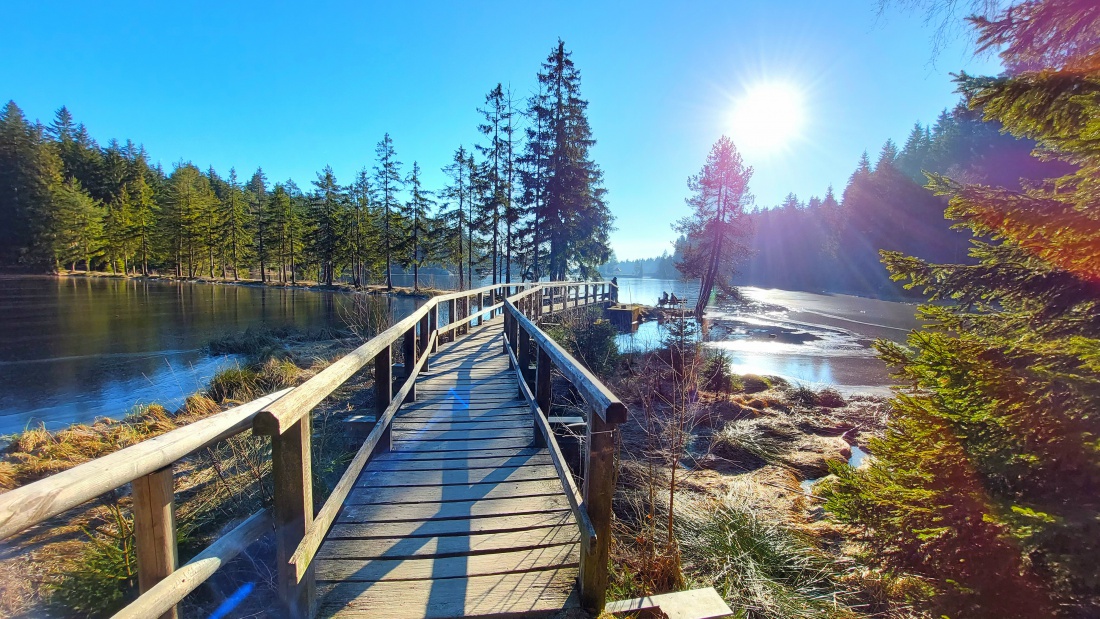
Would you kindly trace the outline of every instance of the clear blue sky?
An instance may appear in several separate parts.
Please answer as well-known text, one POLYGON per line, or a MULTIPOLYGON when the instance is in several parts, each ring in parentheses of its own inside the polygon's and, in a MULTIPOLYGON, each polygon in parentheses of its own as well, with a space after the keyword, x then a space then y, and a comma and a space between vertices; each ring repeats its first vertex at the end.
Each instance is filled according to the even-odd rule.
POLYGON ((592 153, 605 172, 611 208, 618 220, 612 243, 620 259, 654 256, 671 245, 671 223, 684 215, 685 179, 700 168, 709 146, 730 127, 733 104, 754 83, 778 80, 795 84, 804 94, 806 121, 802 137, 782 153, 748 159, 757 170, 750 187, 759 206, 775 205, 791 190, 804 199, 833 184, 839 194, 863 149, 875 154, 887 137, 902 141, 915 121, 929 122, 957 100, 948 73, 962 69, 978 73, 997 73, 996 59, 972 60, 965 41, 955 41, 932 63, 931 29, 919 18, 894 11, 878 17, 876 0, 807 1, 631 2, 534 3, 520 0, 512 3, 220 2, 19 2, 6 5, 0 32, 0 99, 14 99, 30 117, 47 122, 64 103, 102 144, 112 137, 140 141, 168 169, 180 159, 247 176, 260 164, 272 181, 293 177, 304 189, 326 163, 347 183, 358 168, 374 165, 374 146, 388 130, 406 167, 419 160, 433 189, 445 182, 440 170, 458 145, 478 141, 476 108, 497 81, 528 94, 541 63, 561 36, 580 69, 597 145, 592 153))

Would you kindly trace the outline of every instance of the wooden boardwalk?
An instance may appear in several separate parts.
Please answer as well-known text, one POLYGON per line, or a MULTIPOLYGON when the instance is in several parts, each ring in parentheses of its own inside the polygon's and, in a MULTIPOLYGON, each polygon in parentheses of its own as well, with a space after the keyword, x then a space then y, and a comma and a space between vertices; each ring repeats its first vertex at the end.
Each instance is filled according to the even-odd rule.
POLYGON ((535 448, 531 407, 518 396, 518 384, 503 347, 501 320, 494 320, 454 343, 443 347, 416 380, 416 402, 402 406, 392 425, 393 449, 368 461, 314 558, 318 617, 448 617, 549 614, 577 604, 576 586, 579 559, 578 528, 547 448, 535 448))

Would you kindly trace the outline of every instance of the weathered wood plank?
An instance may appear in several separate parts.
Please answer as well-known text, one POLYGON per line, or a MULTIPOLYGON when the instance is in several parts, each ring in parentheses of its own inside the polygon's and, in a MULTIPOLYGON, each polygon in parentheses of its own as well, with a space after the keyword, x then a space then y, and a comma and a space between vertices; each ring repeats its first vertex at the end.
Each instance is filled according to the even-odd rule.
POLYGON ((482 458, 526 456, 539 454, 539 448, 523 447, 521 448, 507 448, 460 450, 446 452, 438 451, 414 451, 392 452, 385 455, 390 461, 409 460, 437 460, 442 459, 475 460, 482 458))
POLYGON ((395 619, 413 618, 438 619, 476 615, 529 616, 533 613, 547 614, 575 604, 570 602, 574 587, 575 568, 569 567, 542 571, 494 576, 448 579, 432 581, 404 581, 373 583, 346 582, 326 585, 319 615, 343 618, 364 617, 379 617, 378 609, 386 609, 385 616, 395 619))
POLYGON ((538 496, 561 496, 561 482, 555 479, 551 481, 525 481, 473 484, 465 486, 424 486, 368 488, 357 487, 349 494, 345 505, 362 504, 445 502, 468 501, 501 498, 512 498, 538 496))
POLYGON ((543 495, 532 497, 506 498, 495 499, 489 498, 479 500, 443 502, 427 502, 403 504, 365 504, 361 505, 349 504, 345 505, 337 522, 360 522, 421 521, 533 513, 539 513, 554 510, 568 509, 568 505, 563 496, 557 495, 543 495))
POLYGON ((395 560, 497 553, 574 544, 580 539, 576 527, 551 526, 513 531, 426 537, 407 537, 364 539, 330 539, 321 548, 315 561, 338 559, 367 560, 372 559, 395 560))
POLYGON ((399 431, 395 429, 394 440, 441 441, 491 439, 517 438, 530 440, 532 434, 531 430, 526 428, 492 428, 484 429, 456 428, 440 430, 428 429, 415 429, 405 428, 399 431))
POLYGON ((356 486, 364 487, 434 486, 474 484, 511 481, 524 481, 557 479, 557 470, 551 465, 521 465, 508 467, 468 469, 470 468, 426 471, 367 471, 356 481, 356 486))
MULTIPOLYGON (((430 580, 449 579, 496 574, 504 574, 576 565, 579 557, 576 544, 566 544, 479 555, 467 555, 447 557, 400 559, 331 559, 318 560, 317 569, 323 581, 357 581, 430 580)), ((439 538, 408 538, 411 544, 439 538)), ((333 543, 343 543, 342 539, 333 543)))
POLYGON ((394 440, 394 452, 413 452, 458 451, 511 448, 522 448, 531 445, 531 439, 506 438, 504 439, 488 439, 445 441, 441 441, 437 443, 412 440, 394 440))
POLYGON ((538 454, 533 456, 495 457, 443 459, 434 458, 415 460, 411 459, 395 460, 379 460, 372 463, 370 470, 375 472, 392 471, 412 471, 435 470, 462 469, 475 470, 483 468, 492 469, 502 466, 509 466, 527 464, 548 465, 554 464, 548 454, 538 454))
POLYGON ((549 526, 574 527, 571 511, 564 509, 528 514, 509 514, 501 516, 473 517, 458 519, 395 522, 337 523, 330 530, 329 539, 358 539, 458 535, 499 532, 549 526))

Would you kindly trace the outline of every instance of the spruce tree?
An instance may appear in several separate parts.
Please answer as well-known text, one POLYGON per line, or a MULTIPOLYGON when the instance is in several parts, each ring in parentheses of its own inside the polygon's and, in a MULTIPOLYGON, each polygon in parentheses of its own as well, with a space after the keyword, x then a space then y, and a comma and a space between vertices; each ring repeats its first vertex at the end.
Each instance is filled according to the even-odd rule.
POLYGON ((445 201, 440 218, 440 241, 443 257, 457 267, 459 279, 458 286, 460 290, 465 289, 468 282, 472 288, 473 278, 472 267, 468 271, 469 279, 464 276, 464 257, 467 252, 472 252, 472 233, 468 211, 473 199, 472 175, 474 174, 475 163, 472 154, 468 153, 461 145, 455 152, 452 163, 442 169, 452 181, 443 191, 445 201), (470 234, 470 243, 465 237, 470 234))
MULTIPOLYGON (((862 524, 883 568, 919 574, 931 585, 933 596, 918 600, 938 615, 984 617, 1095 616, 1100 610, 1100 545, 1096 516, 1100 511, 1100 416, 1100 247, 1099 203, 1100 153, 1095 144, 1100 108, 1100 14, 1091 4, 1037 0, 1020 3, 991 18, 973 18, 983 48, 999 47, 1008 74, 993 79, 961 75, 957 80, 970 106, 1014 135, 1038 141, 1038 156, 1063 162, 1072 170, 1064 176, 1018 187, 960 183, 932 174, 930 188, 949 198, 948 217, 974 233, 970 264, 934 264, 893 251, 882 256, 894 278, 923 291, 931 303, 920 308, 927 325, 910 336, 907 347, 880 341, 876 348, 908 386, 897 395, 885 437, 869 444, 875 458, 867 470, 837 469, 840 480, 830 492, 827 508, 843 520, 862 524)), ((937 122, 936 134, 954 129, 937 122)))
POLYGON ((419 291, 419 270, 427 261, 432 253, 427 243, 429 236, 430 211, 434 204, 430 193, 422 188, 420 177, 421 173, 418 163, 414 161, 411 171, 405 180, 405 185, 409 192, 408 199, 404 206, 402 215, 407 224, 406 237, 403 246, 404 257, 401 265, 407 268, 411 266, 413 270, 413 291, 419 291))
POLYGON ((252 225, 252 235, 256 260, 259 266, 261 282, 267 283, 267 265, 270 249, 267 212, 268 207, 267 180, 262 168, 258 168, 249 181, 246 192, 250 217, 252 225))
POLYGON ((590 268, 604 263, 610 255, 609 236, 613 219, 606 205, 601 171, 590 157, 590 150, 595 143, 587 118, 587 102, 580 94, 580 74, 560 39, 538 74, 540 96, 532 101, 533 113, 542 129, 533 138, 540 143, 529 148, 527 154, 538 153, 532 162, 546 167, 541 171, 525 174, 524 178, 529 182, 534 180, 538 186, 530 189, 539 194, 537 210, 535 214, 537 230, 534 241, 536 245, 545 241, 549 245, 548 274, 552 280, 564 280, 571 270, 583 266, 590 268))
POLYGON ((310 219, 311 227, 306 236, 306 247, 319 266, 319 281, 331 286, 347 254, 347 233, 346 228, 348 204, 347 195, 338 183, 330 166, 326 166, 318 175, 313 183, 315 190, 310 203, 310 219))
POLYGON ((393 254, 401 239, 401 224, 398 214, 401 207, 397 196, 401 188, 402 180, 400 174, 401 162, 397 161, 393 142, 387 132, 376 148, 377 163, 374 169, 374 178, 375 188, 379 193, 379 209, 381 217, 381 240, 384 255, 387 290, 393 290, 392 275, 393 254))

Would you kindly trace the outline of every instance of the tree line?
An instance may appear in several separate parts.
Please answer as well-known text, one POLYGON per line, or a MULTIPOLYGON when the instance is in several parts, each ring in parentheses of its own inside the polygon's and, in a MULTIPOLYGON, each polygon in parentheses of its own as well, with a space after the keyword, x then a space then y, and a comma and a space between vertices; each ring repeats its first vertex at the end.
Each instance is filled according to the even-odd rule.
POLYGON ((380 282, 392 289, 395 267, 411 273, 417 286, 421 267, 435 266, 454 270, 462 288, 484 279, 498 282, 592 276, 610 255, 609 238, 613 219, 608 208, 600 168, 590 157, 594 141, 580 87, 580 72, 560 39, 537 73, 534 92, 522 99, 498 83, 478 108, 480 141, 471 149, 460 145, 446 166, 447 186, 426 189, 419 161, 405 167, 388 132, 378 142, 372 167, 364 167, 345 185, 327 165, 306 188, 291 180, 272 182, 260 167, 245 179, 232 167, 226 174, 181 161, 168 173, 137 143, 112 139, 102 148, 64 106, 48 125, 29 121, 12 100, 0 111, 0 264, 145 275, 167 272, 180 277, 216 277, 292 283, 305 278, 327 284, 342 281, 358 286, 380 282))
POLYGON ((880 263, 879 250, 897 251, 936 262, 967 261, 971 235, 958 229, 944 217, 946 199, 926 189, 927 174, 946 174, 975 183, 1020 187, 1022 179, 1040 179, 1066 169, 1061 165, 1032 158, 1033 141, 1004 133, 999 122, 983 120, 980 114, 961 104, 951 111, 944 110, 933 125, 915 124, 901 148, 888 139, 873 161, 865 151, 839 197, 830 186, 822 197, 812 196, 804 201, 791 193, 778 205, 752 211, 747 219, 756 232, 749 244, 750 253, 737 279, 740 283, 777 288, 835 291, 889 297, 902 292, 880 263))

